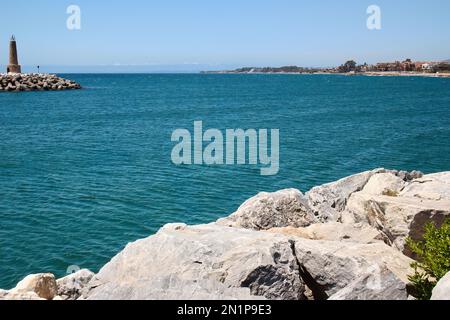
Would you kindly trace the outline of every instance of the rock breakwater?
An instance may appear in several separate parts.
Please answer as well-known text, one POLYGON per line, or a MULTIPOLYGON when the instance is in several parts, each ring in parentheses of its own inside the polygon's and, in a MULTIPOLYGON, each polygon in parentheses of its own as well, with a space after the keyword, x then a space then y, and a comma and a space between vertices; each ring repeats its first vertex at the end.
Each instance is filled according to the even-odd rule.
POLYGON ((51 91, 72 90, 81 89, 81 85, 71 80, 64 79, 53 74, 8 74, 0 74, 0 92, 9 92, 32 91, 51 91))

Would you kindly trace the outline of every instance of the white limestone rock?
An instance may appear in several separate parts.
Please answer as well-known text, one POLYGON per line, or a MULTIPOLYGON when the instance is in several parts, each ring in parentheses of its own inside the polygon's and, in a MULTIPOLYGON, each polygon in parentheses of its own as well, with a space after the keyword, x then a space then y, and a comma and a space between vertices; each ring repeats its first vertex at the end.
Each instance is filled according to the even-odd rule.
POLYGON ((23 292, 11 290, 12 291, 0 290, 0 301, 3 300, 8 300, 12 301, 17 300, 23 301, 36 300, 47 300, 40 297, 34 292, 23 292))
POLYGON ((230 228, 213 224, 189 227, 181 224, 167 225, 155 235, 128 245, 125 249, 104 266, 89 284, 90 288, 83 293, 82 299, 119 299, 123 300, 138 299, 257 299, 262 298, 292 300, 303 299, 304 283, 300 277, 297 263, 290 243, 283 236, 249 230, 230 228))
POLYGON ((418 200, 426 200, 439 201, 444 200, 450 201, 450 172, 443 172, 434 174, 426 175, 421 178, 414 180, 405 187, 402 191, 400 195, 402 197, 415 198, 418 200))
POLYGON ((87 269, 83 269, 75 273, 69 275, 56 281, 57 285, 57 293, 59 297, 65 300, 75 300, 79 298, 83 289, 89 282, 95 274, 87 269))
POLYGON ((409 283, 408 276, 412 271, 410 267, 412 260, 396 250, 382 243, 368 244, 341 242, 297 239, 295 242, 295 253, 300 266, 300 272, 307 286, 312 290, 315 297, 319 299, 327 299, 349 285, 362 276, 368 274, 379 274, 386 268, 405 284, 409 283))
POLYGON ((437 284, 433 290, 431 300, 450 300, 450 272, 448 272, 437 284))
POLYGON ((407 293, 406 284, 401 280, 392 272, 389 269, 385 268, 374 268, 376 272, 372 272, 364 274, 356 279, 351 283, 330 297, 328 300, 408 300, 409 298, 407 293))
POLYGON ((369 180, 362 191, 369 194, 378 195, 397 196, 405 186, 406 182, 402 179, 393 173, 388 172, 386 173, 381 173, 373 175, 369 180))
POLYGON ((40 274, 35 274, 29 275, 19 282, 14 289, 10 290, 8 294, 10 299, 28 299, 40 298, 48 300, 52 300, 56 296, 57 290, 56 280, 54 275, 49 273, 42 273, 40 274))
POLYGON ((309 205, 312 209, 315 215, 320 222, 334 222, 340 220, 341 213, 345 208, 349 197, 354 193, 362 190, 372 176, 378 173, 386 172, 384 169, 378 169, 370 171, 357 174, 331 183, 316 187, 307 192, 306 195, 309 205))
POLYGON ((237 211, 228 217, 217 221, 217 224, 226 226, 235 227, 258 230, 265 230, 277 227, 285 227, 289 226, 298 227, 302 227, 307 226, 315 222, 314 216, 304 196, 299 190, 293 189, 287 189, 272 193, 261 193, 245 202, 237 211))
POLYGON ((282 228, 275 228, 268 230, 270 232, 283 234, 313 240, 317 240, 340 241, 345 242, 368 243, 366 244, 375 243, 381 243, 389 241, 382 232, 364 223, 352 224, 346 224, 335 222, 330 222, 328 223, 319 223, 303 228, 286 227, 282 228))
POLYGON ((348 201, 346 208, 342 215, 342 222, 347 224, 360 223, 366 223, 383 232, 390 241, 392 245, 409 256, 414 257, 408 248, 405 247, 405 241, 408 236, 417 241, 422 239, 425 224, 433 222, 439 227, 450 214, 450 200, 447 195, 450 193, 450 176, 447 172, 428 176, 409 182, 398 195, 379 195, 379 192, 368 192, 365 190, 352 194, 348 201))
MULTIPOLYGON (((306 284, 315 299, 326 299, 351 284, 365 274, 377 272, 378 268, 386 268, 406 285, 412 260, 383 243, 367 244, 347 242, 310 240, 267 232, 225 227, 214 224, 189 227, 181 224, 167 225, 155 235, 129 245, 99 272, 91 281, 83 292, 81 299, 262 299, 260 298, 291 300, 306 299, 306 284)), ((363 291, 359 285, 359 295, 363 291)))

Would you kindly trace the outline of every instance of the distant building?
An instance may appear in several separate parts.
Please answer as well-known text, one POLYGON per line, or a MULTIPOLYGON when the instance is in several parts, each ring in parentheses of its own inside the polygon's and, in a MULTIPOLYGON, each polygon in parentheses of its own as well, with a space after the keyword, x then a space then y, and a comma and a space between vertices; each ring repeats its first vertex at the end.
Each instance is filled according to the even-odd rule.
POLYGON ((433 69, 435 65, 435 63, 431 62, 416 62, 415 65, 415 70, 418 71, 433 71, 433 69))
POLYGON ((14 35, 13 35, 10 40, 9 63, 7 67, 7 73, 21 73, 21 66, 19 65, 16 41, 14 35))
POLYGON ((426 71, 428 70, 432 70, 433 65, 430 63, 426 63, 422 64, 422 70, 426 71))
POLYGON ((409 72, 410 71, 415 71, 415 63, 413 63, 411 59, 407 59, 401 63, 401 71, 409 72))
POLYGON ((397 61, 395 62, 391 62, 379 63, 374 66, 369 67, 371 70, 381 72, 407 72, 420 71, 418 72, 432 71, 436 63, 428 62, 414 62, 410 59, 406 59, 406 60, 401 62, 397 61))
POLYGON ((403 60, 405 61, 386 62, 378 63, 374 65, 369 65, 365 63, 361 65, 357 65, 355 61, 348 61, 344 64, 338 67, 331 69, 325 69, 325 71, 335 73, 348 73, 353 71, 357 73, 376 72, 378 73, 383 72, 416 72, 425 73, 446 72, 450 71, 450 62, 418 62, 420 61, 415 62, 410 59, 403 60))
POLYGON ((376 63, 375 69, 376 71, 383 72, 400 71, 401 67, 401 63, 397 61, 397 62, 376 63))

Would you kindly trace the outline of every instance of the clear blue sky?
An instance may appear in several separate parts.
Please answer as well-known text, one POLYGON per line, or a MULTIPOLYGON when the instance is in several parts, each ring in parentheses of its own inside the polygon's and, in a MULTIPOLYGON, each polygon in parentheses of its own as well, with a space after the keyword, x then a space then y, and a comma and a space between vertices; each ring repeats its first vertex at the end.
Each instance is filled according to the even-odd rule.
POLYGON ((180 70, 216 69, 223 67, 296 65, 307 66, 335 66, 348 59, 371 63, 379 61, 401 59, 409 57, 416 60, 435 60, 450 59, 450 1, 446 0, 212 0, 129 0, 125 1, 81 0, 67 1, 63 0, 15 1, 2 1, 1 10, 0 45, 0 63, 2 68, 7 62, 7 48, 9 36, 14 33, 18 40, 21 63, 26 66, 72 66, 74 70, 87 66, 115 66, 119 69, 180 70), (66 27, 66 8, 71 4, 78 4, 82 11, 82 30, 69 32, 66 27), (382 31, 371 31, 366 28, 366 9, 372 3, 382 8, 382 31))

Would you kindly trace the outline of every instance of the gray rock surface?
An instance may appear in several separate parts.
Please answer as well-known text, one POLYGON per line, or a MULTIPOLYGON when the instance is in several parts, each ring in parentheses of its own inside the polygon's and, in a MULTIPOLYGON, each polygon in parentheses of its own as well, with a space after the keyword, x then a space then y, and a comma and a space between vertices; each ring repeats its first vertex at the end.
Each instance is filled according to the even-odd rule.
POLYGON ((423 200, 440 201, 445 200, 450 201, 450 172, 442 172, 440 173, 426 175, 412 181, 402 191, 400 195, 402 197, 414 198, 418 200, 423 200))
POLYGON ((417 178, 420 178, 424 175, 418 171, 408 172, 404 171, 388 170, 380 168, 371 171, 367 171, 344 178, 337 181, 313 188, 306 194, 310 206, 313 210, 315 215, 320 222, 331 222, 340 221, 342 213, 346 210, 347 203, 351 195, 364 189, 369 193, 374 194, 382 194, 386 195, 399 193, 404 185, 417 178))
POLYGON ((364 187, 362 191, 369 194, 377 195, 381 195, 396 196, 399 194, 406 184, 406 182, 398 176, 392 173, 387 172, 383 173, 376 174, 372 176, 364 187))
POLYGON ((8 291, 4 290, 0 291, 0 299, 5 300, 52 300, 56 295, 57 291, 57 287, 55 278, 53 274, 47 273, 42 273, 40 274, 31 274, 26 277, 16 285, 16 287, 8 291))
POLYGON ((407 276, 411 273, 410 264, 412 260, 402 254, 398 251, 382 243, 370 244, 366 244, 330 241, 315 241, 300 239, 295 239, 295 253, 303 274, 303 278, 316 297, 328 298, 347 286, 358 278, 368 273, 377 273, 379 269, 385 268, 389 270, 399 279, 405 284, 409 283, 407 276))
POLYGON ((202 226, 170 225, 165 227, 156 235, 129 245, 99 272, 89 284, 90 288, 83 293, 82 299, 192 299, 259 298, 293 300, 306 299, 306 284, 316 299, 325 299, 352 283, 357 278, 368 272, 372 272, 375 265, 388 269, 405 284, 411 260, 399 252, 384 244, 362 244, 331 241, 317 241, 266 232, 233 228, 211 224, 202 226))
POLYGON ((267 231, 271 232, 294 236, 312 240, 319 240, 338 241, 347 242, 364 243, 371 244, 369 243, 390 242, 383 233, 367 224, 362 223, 346 224, 335 222, 323 223, 325 224, 320 223, 314 224, 308 227, 302 228, 287 227, 281 228, 274 228, 267 231))
POLYGON ((75 273, 69 275, 56 281, 57 285, 57 293, 59 297, 64 300, 75 300, 79 298, 83 289, 89 282, 95 274, 87 269, 83 269, 75 273))
POLYGON ((241 229, 230 228, 216 225, 205 225, 189 227, 179 224, 165 226, 155 235, 128 245, 124 250, 103 267, 90 284, 90 288, 83 294, 83 299, 246 299, 279 299, 294 300, 303 298, 304 284, 300 277, 297 263, 290 244, 283 236, 241 229))
POLYGON ((277 227, 285 227, 289 226, 298 227, 302 227, 307 226, 315 222, 314 216, 304 196, 299 190, 293 189, 287 189, 272 193, 267 193, 263 192, 248 200, 234 213, 228 217, 217 221, 217 224, 233 227, 237 227, 258 230, 265 230, 277 227))
POLYGON ((320 222, 338 221, 340 218, 340 214, 345 208, 349 197, 354 193, 362 190, 372 176, 378 173, 386 172, 384 169, 378 169, 365 172, 341 179, 335 182, 316 187, 307 192, 306 195, 310 207, 312 208, 315 215, 320 222))
MULTIPOLYGON (((346 224, 362 223, 366 223, 383 232, 396 248, 409 256, 413 257, 412 253, 405 246, 405 241, 408 236, 417 241, 423 237, 423 230, 426 223, 433 222, 438 226, 442 224, 444 220, 450 216, 450 174, 445 172, 437 174, 424 176, 421 178, 413 180, 406 184, 402 190, 390 190, 394 192, 389 195, 380 195, 381 187, 377 189, 373 188, 369 188, 352 194, 349 199, 341 218, 342 222, 346 224)), ((389 187, 392 187, 393 183, 387 183, 385 179, 380 179, 379 183, 386 182, 389 187)))
POLYGON ((436 287, 433 290, 431 300, 450 300, 450 272, 449 272, 437 283, 436 287))
POLYGON ((330 297, 329 300, 407 300, 408 298, 406 284, 387 268, 374 267, 372 272, 364 274, 357 278, 348 285, 330 297))
POLYGON ((0 300, 20 300, 24 301, 33 300, 47 300, 42 298, 41 298, 34 292, 25 292, 15 291, 11 290, 11 291, 4 290, 0 290, 0 300))

